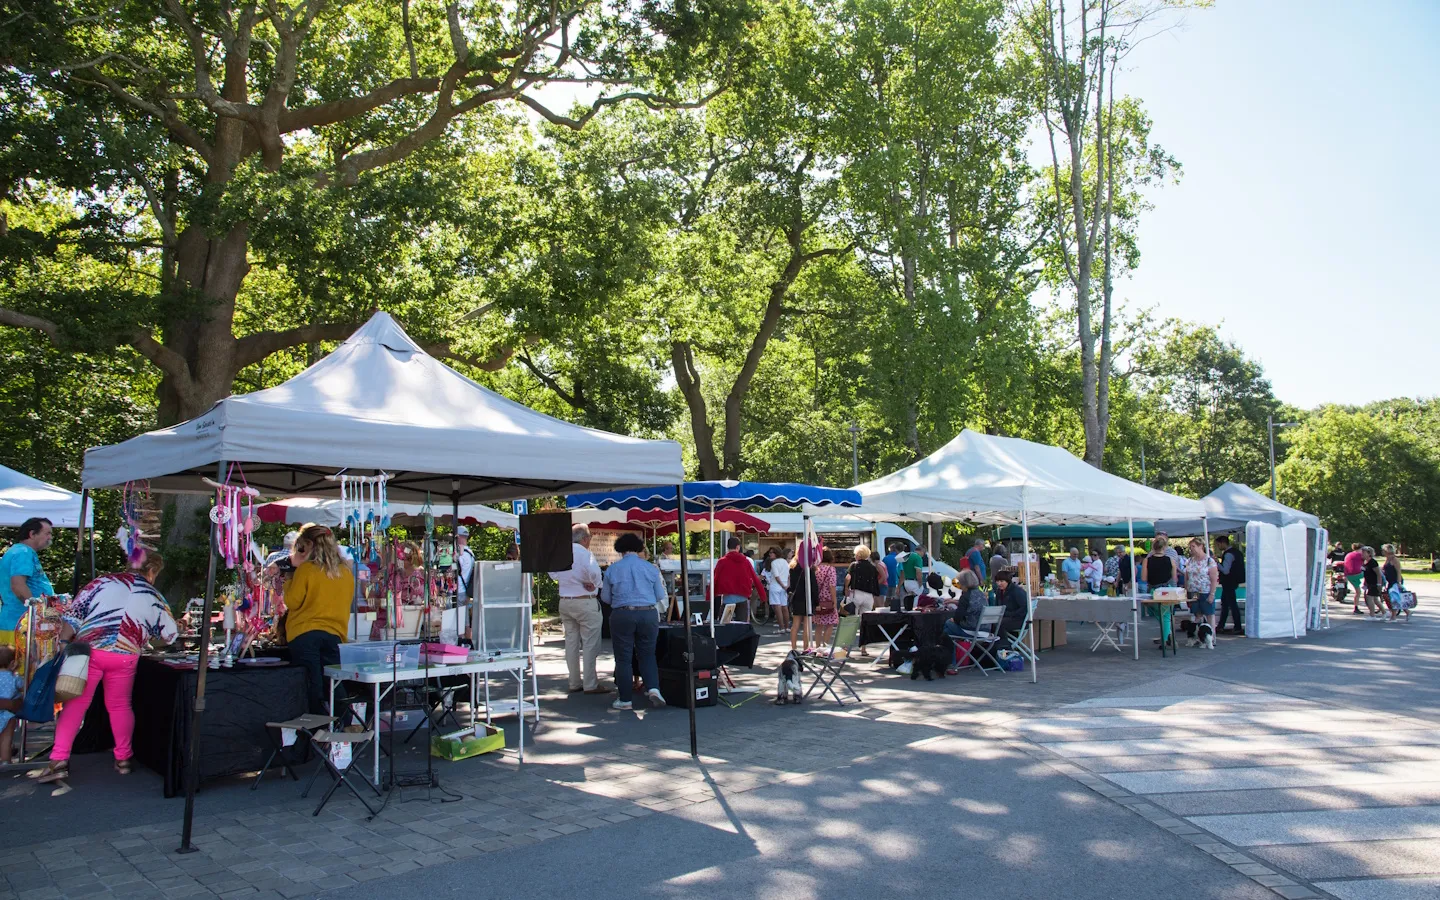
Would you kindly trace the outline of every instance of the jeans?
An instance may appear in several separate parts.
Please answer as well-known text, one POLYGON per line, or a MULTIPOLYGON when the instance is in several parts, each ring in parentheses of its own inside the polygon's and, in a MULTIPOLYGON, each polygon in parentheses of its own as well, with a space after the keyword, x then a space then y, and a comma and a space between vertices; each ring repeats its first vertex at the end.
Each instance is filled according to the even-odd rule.
POLYGON ((634 662, 638 662, 640 673, 647 691, 660 689, 656 651, 659 627, 652 606, 613 609, 610 619, 613 651, 616 663, 616 681, 620 701, 631 702, 633 695, 633 676, 634 662))
POLYGON ((114 757, 117 761, 129 760, 133 755, 132 742, 135 721, 132 703, 133 685, 139 658, 138 654, 92 649, 85 689, 80 696, 64 704, 57 721, 54 742, 50 758, 55 763, 69 760, 75 738, 80 730, 98 684, 103 680, 106 684, 105 701, 115 742, 114 757))
POLYGON ((559 614, 564 627, 565 652, 570 689, 594 690, 598 684, 596 665, 600 644, 603 617, 598 600, 592 597, 559 598, 559 614))
POLYGON ((288 642, 292 663, 305 669, 307 693, 310 713, 323 715, 327 713, 323 668, 328 665, 338 665, 340 660, 339 654, 340 638, 328 632, 312 630, 291 638, 288 642))
POLYGON ((1243 629, 1243 623, 1238 605, 1237 592, 1236 586, 1221 586, 1221 609, 1217 629, 1224 630, 1228 616, 1233 615, 1233 627, 1237 629, 1243 629))

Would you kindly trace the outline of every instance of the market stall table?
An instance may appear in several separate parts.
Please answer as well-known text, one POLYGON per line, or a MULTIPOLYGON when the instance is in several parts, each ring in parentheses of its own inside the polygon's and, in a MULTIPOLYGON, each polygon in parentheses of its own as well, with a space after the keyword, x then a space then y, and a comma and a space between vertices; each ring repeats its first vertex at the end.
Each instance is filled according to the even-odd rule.
POLYGON ((1178 598, 1170 599, 1158 599, 1151 597, 1145 597, 1140 600, 1141 604, 1155 609, 1159 617, 1161 628, 1160 649, 1164 657, 1167 643, 1172 655, 1178 655, 1177 643, 1175 639, 1173 625, 1173 615, 1176 607, 1181 605, 1187 601, 1178 598))
MULTIPOLYGON (((470 726, 477 723, 478 676, 485 676, 485 719, 488 724, 496 713, 509 713, 509 703, 490 702, 488 676, 503 673, 513 677, 517 684, 517 697, 514 708, 519 718, 518 754, 521 762, 524 758, 524 713, 534 710, 538 719, 538 705, 525 702, 525 671, 528 664, 528 654, 495 659, 445 665, 409 666, 398 669, 388 665, 343 666, 337 665, 325 667, 325 674, 329 681, 330 706, 334 710, 336 681, 343 681, 370 685, 372 692, 372 703, 367 711, 371 730, 378 735, 378 717, 382 702, 399 683, 433 681, 455 676, 467 676, 470 683, 470 726)), ((372 786, 380 786, 380 748, 377 740, 372 743, 372 786)))
POLYGON ((1138 631, 1138 616, 1131 597, 1109 597, 1094 595, 1063 595, 1056 597, 1037 597, 1034 617, 1037 621, 1048 620, 1060 621, 1095 622, 1101 631, 1091 646, 1092 653, 1106 643, 1118 651, 1122 651, 1125 640, 1124 625, 1131 624, 1138 631))
MULTIPOLYGON (((265 722, 305 714, 308 704, 304 669, 287 664, 275 666, 240 665, 207 672, 207 716, 202 720, 199 780, 207 780, 261 769, 273 747, 265 722)), ((132 697, 136 721, 133 743, 134 758, 164 778, 164 797, 174 797, 183 792, 185 769, 189 756, 190 709, 194 699, 198 671, 176 667, 143 655, 138 663, 132 697)), ((102 680, 98 686, 73 750, 77 753, 96 752, 114 747, 103 695, 105 684, 102 680)))
MULTIPOLYGON (((944 622, 953 617, 953 611, 941 611, 927 612, 869 612, 862 614, 859 644, 862 648, 872 643, 886 642, 890 649, 889 665, 894 668, 909 655, 909 644, 919 647, 940 646, 948 639, 944 633, 944 622), (909 632, 908 642, 904 646, 898 642, 909 632)), ((883 654, 876 661, 877 666, 883 658, 883 654)))

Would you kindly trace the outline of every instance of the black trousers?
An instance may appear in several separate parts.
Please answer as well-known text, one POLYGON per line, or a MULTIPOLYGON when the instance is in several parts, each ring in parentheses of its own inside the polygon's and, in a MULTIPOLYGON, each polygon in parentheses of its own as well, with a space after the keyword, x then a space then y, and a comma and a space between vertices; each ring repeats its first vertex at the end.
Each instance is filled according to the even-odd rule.
POLYGON ((1233 626, 1238 630, 1243 629, 1243 623, 1238 605, 1237 594, 1237 587, 1232 585, 1222 585, 1221 598, 1221 608, 1218 621, 1218 629, 1224 630, 1228 616, 1233 616, 1233 626))
POLYGON ((340 638, 327 632, 317 630, 307 632, 290 639, 288 643, 292 663, 305 668, 309 710, 313 714, 326 714, 327 695, 323 670, 326 665, 338 665, 340 661, 339 652, 340 638))

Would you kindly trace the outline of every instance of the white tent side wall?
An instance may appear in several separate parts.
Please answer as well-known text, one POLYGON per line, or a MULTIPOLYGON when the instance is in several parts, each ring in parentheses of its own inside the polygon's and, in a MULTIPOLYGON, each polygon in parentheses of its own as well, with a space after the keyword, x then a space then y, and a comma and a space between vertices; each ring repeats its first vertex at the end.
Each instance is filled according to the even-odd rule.
POLYGON ((1279 527, 1251 521, 1246 530, 1246 597, 1245 620, 1246 636, 1262 639, 1301 636, 1305 635, 1308 619, 1309 546, 1306 527, 1302 524, 1286 526, 1283 536, 1279 527))

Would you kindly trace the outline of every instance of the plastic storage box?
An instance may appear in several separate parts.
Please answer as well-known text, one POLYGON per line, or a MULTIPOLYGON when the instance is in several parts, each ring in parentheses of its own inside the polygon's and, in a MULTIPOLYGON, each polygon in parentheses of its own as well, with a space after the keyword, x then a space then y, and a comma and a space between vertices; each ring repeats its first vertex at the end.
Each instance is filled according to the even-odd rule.
POLYGON ((343 643, 339 647, 341 667, 347 669, 414 668, 420 666, 420 644, 402 644, 391 641, 343 643))

